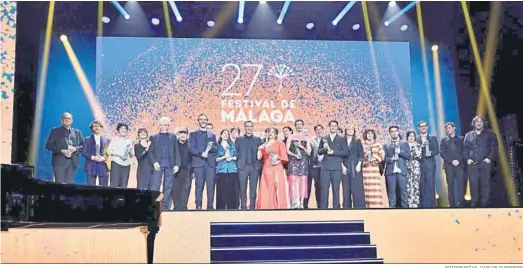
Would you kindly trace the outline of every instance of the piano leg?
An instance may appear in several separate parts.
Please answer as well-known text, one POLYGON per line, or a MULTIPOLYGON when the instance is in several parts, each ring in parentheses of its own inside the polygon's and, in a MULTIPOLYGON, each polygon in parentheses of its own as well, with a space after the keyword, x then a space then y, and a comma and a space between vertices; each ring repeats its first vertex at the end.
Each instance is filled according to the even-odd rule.
POLYGON ((154 254, 154 247, 156 235, 159 230, 159 226, 149 227, 149 232, 147 236, 147 263, 149 264, 153 264, 154 254))
POLYGON ((151 225, 147 227, 145 227, 145 226, 141 228, 141 232, 146 234, 146 238, 147 258, 147 263, 149 264, 153 264, 154 256, 154 247, 156 235, 159 230, 159 226, 151 225))

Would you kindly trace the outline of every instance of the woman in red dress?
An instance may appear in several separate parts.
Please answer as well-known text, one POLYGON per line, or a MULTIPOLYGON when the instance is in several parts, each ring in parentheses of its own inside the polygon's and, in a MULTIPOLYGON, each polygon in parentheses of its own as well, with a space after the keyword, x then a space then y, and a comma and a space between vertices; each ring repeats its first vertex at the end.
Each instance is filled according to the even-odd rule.
POLYGON ((256 205, 256 209, 286 209, 290 208, 289 191, 289 187, 284 169, 283 164, 288 162, 287 150, 285 144, 281 141, 277 141, 278 131, 276 128, 270 128, 268 134, 267 142, 259 147, 257 154, 258 159, 263 159, 263 165, 258 192, 258 196, 256 205))

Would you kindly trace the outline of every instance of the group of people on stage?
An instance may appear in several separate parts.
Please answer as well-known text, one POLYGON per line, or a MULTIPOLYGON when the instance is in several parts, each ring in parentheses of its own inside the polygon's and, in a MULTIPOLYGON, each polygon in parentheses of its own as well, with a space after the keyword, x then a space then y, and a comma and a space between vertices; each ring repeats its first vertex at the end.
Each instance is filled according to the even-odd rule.
POLYGON ((283 139, 279 139, 279 130, 274 127, 267 128, 261 138, 254 135, 254 122, 245 121, 243 136, 239 128, 223 129, 217 137, 205 113, 198 116, 198 130, 189 133, 186 127, 177 128, 176 133, 171 132, 171 119, 163 116, 159 121, 159 132, 151 136, 142 128, 137 130, 138 138, 135 142, 128 137, 129 127, 122 123, 117 125, 117 137, 110 139, 102 134, 103 126, 100 121, 93 121, 90 125, 91 135, 84 139, 80 131, 71 127, 73 120, 71 113, 63 113, 61 127, 52 128, 45 147, 53 153, 52 162, 55 180, 62 183, 72 183, 81 155, 85 158, 84 170, 87 175, 87 184, 116 187, 128 187, 131 159, 135 156, 138 162, 137 173, 137 188, 159 191, 163 183, 163 208, 168 211, 174 202, 174 210, 186 210, 193 177, 195 181, 195 201, 197 210, 202 210, 203 190, 206 185, 207 209, 213 209, 216 190, 216 209, 307 209, 313 181, 317 206, 321 209, 328 208, 330 191, 332 191, 332 208, 438 207, 435 194, 436 157, 441 156, 447 180, 450 207, 462 207, 468 178, 472 206, 488 207, 490 195, 491 169, 497 155, 497 139, 492 131, 485 129, 485 119, 477 115, 472 121, 473 130, 463 137, 456 134, 454 123, 450 122, 445 125, 448 136, 442 138, 439 146, 437 137, 428 134, 429 125, 424 121, 418 122, 419 136, 413 131, 406 132, 405 140, 401 139, 399 126, 389 126, 389 141, 384 144, 377 142, 376 130, 364 129, 362 139, 357 138, 355 128, 351 126, 341 128, 336 120, 329 121, 326 134, 321 124, 314 126, 314 134, 311 138, 303 120, 295 120, 293 130, 290 126, 283 129, 283 139))

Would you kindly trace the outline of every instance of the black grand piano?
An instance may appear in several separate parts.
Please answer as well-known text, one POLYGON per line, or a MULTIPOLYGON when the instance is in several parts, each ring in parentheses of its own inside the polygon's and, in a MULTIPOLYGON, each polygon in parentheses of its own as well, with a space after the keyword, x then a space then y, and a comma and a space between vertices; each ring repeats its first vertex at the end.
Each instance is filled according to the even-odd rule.
POLYGON ((140 227, 141 231, 147 234, 147 263, 153 263, 155 237, 160 228, 161 202, 162 196, 160 192, 144 190, 102 187, 94 186, 61 184, 35 179, 32 168, 16 165, 7 165, 1 164, 1 171, 1 231, 7 231, 11 228, 131 228, 140 227))

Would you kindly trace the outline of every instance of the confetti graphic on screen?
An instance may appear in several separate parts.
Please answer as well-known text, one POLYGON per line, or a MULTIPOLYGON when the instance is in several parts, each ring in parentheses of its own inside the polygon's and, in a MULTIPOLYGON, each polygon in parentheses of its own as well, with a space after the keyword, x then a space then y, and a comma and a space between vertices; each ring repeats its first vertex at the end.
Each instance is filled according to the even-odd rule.
POLYGON ((311 127, 319 123, 326 125, 329 120, 336 119, 342 126, 353 125, 360 134, 365 128, 373 128, 378 131, 380 139, 386 138, 387 128, 390 124, 398 125, 405 130, 412 125, 409 47, 407 43, 374 43, 379 75, 375 75, 368 42, 273 40, 181 39, 149 38, 103 38, 97 52, 98 58, 96 94, 110 124, 114 126, 119 122, 127 122, 133 129, 145 127, 154 133, 157 119, 164 115, 173 118, 175 126, 185 125, 192 129, 196 128, 196 117, 201 113, 207 114, 217 130, 243 125, 244 120, 254 120, 257 132, 268 126, 282 127, 293 124, 294 119, 302 119, 311 127), (385 56, 387 50, 393 52, 385 56))
POLYGON ((13 112, 14 73, 15 57, 16 21, 16 2, 12 1, 0 1, 0 17, 1 23, 0 30, 0 54, 1 74, 0 81, 1 94, 0 101, 2 129, 1 132, 2 153, 0 159, 0 163, 11 163, 12 134, 13 112))

